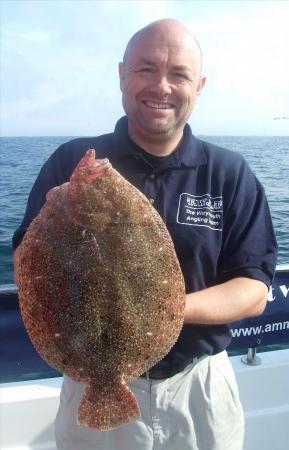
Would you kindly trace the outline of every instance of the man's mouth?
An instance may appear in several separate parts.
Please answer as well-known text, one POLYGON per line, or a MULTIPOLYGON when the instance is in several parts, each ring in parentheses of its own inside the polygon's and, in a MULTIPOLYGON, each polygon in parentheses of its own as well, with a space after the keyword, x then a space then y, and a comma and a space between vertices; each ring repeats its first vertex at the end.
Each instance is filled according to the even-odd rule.
POLYGON ((143 103, 146 106, 153 109, 173 109, 174 107, 174 105, 169 103, 156 103, 158 102, 148 101, 144 100, 143 103))

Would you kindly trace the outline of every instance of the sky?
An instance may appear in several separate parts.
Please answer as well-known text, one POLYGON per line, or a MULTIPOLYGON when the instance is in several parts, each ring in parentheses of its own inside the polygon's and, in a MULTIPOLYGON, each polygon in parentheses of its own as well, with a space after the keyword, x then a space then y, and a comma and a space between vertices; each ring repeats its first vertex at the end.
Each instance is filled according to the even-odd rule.
POLYGON ((203 74, 207 76, 207 83, 189 121, 195 135, 289 135, 289 60, 288 55, 289 33, 289 0, 242 0, 212 1, 184 0, 116 0, 1 0, 1 45, 0 49, 1 65, 1 136, 83 136, 96 135, 112 131, 116 122, 123 114, 118 77, 118 65, 128 40, 136 31, 152 21, 167 17, 179 20, 190 28, 202 47, 203 53, 203 74))

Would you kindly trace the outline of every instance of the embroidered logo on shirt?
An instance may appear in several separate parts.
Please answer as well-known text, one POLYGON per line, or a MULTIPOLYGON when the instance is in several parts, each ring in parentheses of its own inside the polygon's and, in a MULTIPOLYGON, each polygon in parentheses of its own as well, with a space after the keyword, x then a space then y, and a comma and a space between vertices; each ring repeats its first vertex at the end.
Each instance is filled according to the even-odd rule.
POLYGON ((177 223, 186 225, 201 226, 207 227, 213 230, 222 231, 223 217, 223 197, 213 197, 209 194, 205 194, 200 196, 196 196, 186 193, 182 193, 180 196, 177 217, 177 223))

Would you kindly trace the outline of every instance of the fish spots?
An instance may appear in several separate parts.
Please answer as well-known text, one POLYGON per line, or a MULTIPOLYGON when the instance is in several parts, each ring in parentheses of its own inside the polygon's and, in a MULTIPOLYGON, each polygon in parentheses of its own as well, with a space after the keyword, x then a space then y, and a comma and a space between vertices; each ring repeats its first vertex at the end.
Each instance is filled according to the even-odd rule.
POLYGON ((44 359, 71 378, 86 384, 87 395, 82 398, 79 415, 81 424, 100 430, 107 430, 136 419, 139 415, 137 404, 126 383, 154 365, 167 354, 176 341, 182 326, 185 301, 184 283, 171 238, 157 211, 141 193, 113 169, 99 171, 94 180, 94 160, 92 153, 89 160, 82 160, 82 171, 68 183, 66 190, 58 189, 51 201, 45 204, 39 215, 29 228, 21 245, 20 296, 23 313, 29 325, 29 332, 37 349, 44 359), (67 197, 72 188, 73 196, 67 197))

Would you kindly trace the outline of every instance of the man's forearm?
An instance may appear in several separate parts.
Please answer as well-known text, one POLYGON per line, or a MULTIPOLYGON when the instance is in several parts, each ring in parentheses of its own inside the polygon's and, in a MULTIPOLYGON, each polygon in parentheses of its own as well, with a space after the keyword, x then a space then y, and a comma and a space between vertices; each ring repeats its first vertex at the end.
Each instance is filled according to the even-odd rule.
POLYGON ((266 305, 268 290, 267 286, 263 282, 245 277, 239 277, 231 280, 222 284, 211 287, 198 292, 188 294, 186 299, 185 318, 185 323, 198 324, 221 324, 233 322, 248 317, 260 315, 263 311, 266 305))

